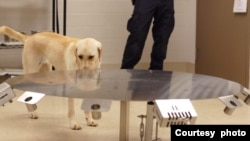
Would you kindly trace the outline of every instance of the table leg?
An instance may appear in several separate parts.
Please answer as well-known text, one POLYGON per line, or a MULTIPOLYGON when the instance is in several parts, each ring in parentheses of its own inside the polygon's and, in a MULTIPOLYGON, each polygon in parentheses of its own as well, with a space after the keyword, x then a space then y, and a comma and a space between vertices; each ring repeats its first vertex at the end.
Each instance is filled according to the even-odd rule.
POLYGON ((154 115, 153 110, 154 106, 154 102, 151 101, 147 103, 147 108, 146 119, 145 132, 145 136, 144 141, 152 141, 153 127, 153 121, 154 115))
POLYGON ((129 135, 129 114, 130 106, 130 102, 126 101, 121 101, 120 104, 120 132, 119 141, 128 141, 129 135))

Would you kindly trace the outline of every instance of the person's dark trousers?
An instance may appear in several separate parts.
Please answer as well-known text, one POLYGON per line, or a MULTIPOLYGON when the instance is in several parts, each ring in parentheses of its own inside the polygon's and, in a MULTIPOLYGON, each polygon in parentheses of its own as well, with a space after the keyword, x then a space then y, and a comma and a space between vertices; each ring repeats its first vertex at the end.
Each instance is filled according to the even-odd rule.
POLYGON ((166 57, 168 41, 173 30, 175 22, 174 15, 174 4, 173 0, 134 0, 134 10, 132 16, 128 21, 127 26, 127 30, 131 33, 128 37, 127 42, 123 55, 121 69, 133 69, 136 64, 138 63, 141 58, 143 51, 144 46, 149 30, 151 24, 153 19, 152 36, 153 34, 154 43, 152 48, 151 57, 151 61, 149 69, 152 70, 163 70, 163 63, 166 57))

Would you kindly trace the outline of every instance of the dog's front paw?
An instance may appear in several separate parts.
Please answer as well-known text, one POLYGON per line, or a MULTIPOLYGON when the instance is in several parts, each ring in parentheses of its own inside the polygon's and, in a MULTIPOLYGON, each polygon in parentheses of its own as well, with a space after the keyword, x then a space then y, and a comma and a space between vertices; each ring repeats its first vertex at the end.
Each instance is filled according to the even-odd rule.
POLYGON ((72 124, 71 127, 72 130, 81 130, 82 128, 80 125, 76 124, 72 124))
POLYGON ((97 121, 96 121, 92 119, 86 118, 87 125, 93 127, 97 127, 98 125, 97 121))
POLYGON ((77 122, 73 121, 70 123, 70 128, 73 130, 81 130, 82 128, 77 122))
POLYGON ((38 119, 38 115, 35 113, 30 113, 29 117, 32 119, 38 119))

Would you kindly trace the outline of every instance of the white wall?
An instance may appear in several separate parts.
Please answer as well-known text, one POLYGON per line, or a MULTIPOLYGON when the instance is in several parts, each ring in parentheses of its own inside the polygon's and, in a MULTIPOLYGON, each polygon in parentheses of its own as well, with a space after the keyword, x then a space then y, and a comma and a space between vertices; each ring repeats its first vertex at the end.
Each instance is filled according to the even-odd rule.
POLYGON ((22 31, 29 32, 32 30, 39 30, 50 29, 51 23, 50 24, 51 17, 50 19, 51 5, 51 0, 35 0, 37 1, 31 0, 0 0, 0 25, 6 25, 12 27, 17 30, 22 31))
MULTIPOLYGON (((130 18, 133 8, 130 0, 68 0, 67 11, 67 35, 82 38, 89 37, 93 37, 102 42, 103 46, 103 64, 120 64, 124 47, 128 34, 126 28, 127 20, 130 18)), ((0 0, 0 25, 7 25, 20 31, 29 32, 32 30, 36 30, 40 31, 45 30, 51 30, 51 10, 52 0, 0 0)), ((175 0, 176 21, 176 25, 170 40, 167 58, 166 62, 188 62, 194 64, 195 58, 195 46, 196 0, 175 0)), ((152 42, 151 33, 150 31, 141 62, 145 63, 150 61, 150 54, 152 42)), ((62 34, 62 8, 63 1, 59 0, 60 24, 61 28, 60 31, 62 34)), ((1 35, 0 40, 4 40, 1 35)))

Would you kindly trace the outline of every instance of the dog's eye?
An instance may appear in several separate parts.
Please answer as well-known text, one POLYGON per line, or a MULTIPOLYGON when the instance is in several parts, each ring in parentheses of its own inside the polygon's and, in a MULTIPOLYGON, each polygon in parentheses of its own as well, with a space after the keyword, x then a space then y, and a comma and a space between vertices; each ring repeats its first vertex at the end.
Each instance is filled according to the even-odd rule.
POLYGON ((78 56, 79 59, 83 59, 83 56, 81 55, 78 56))
POLYGON ((90 60, 94 58, 94 56, 89 56, 88 59, 90 60))

